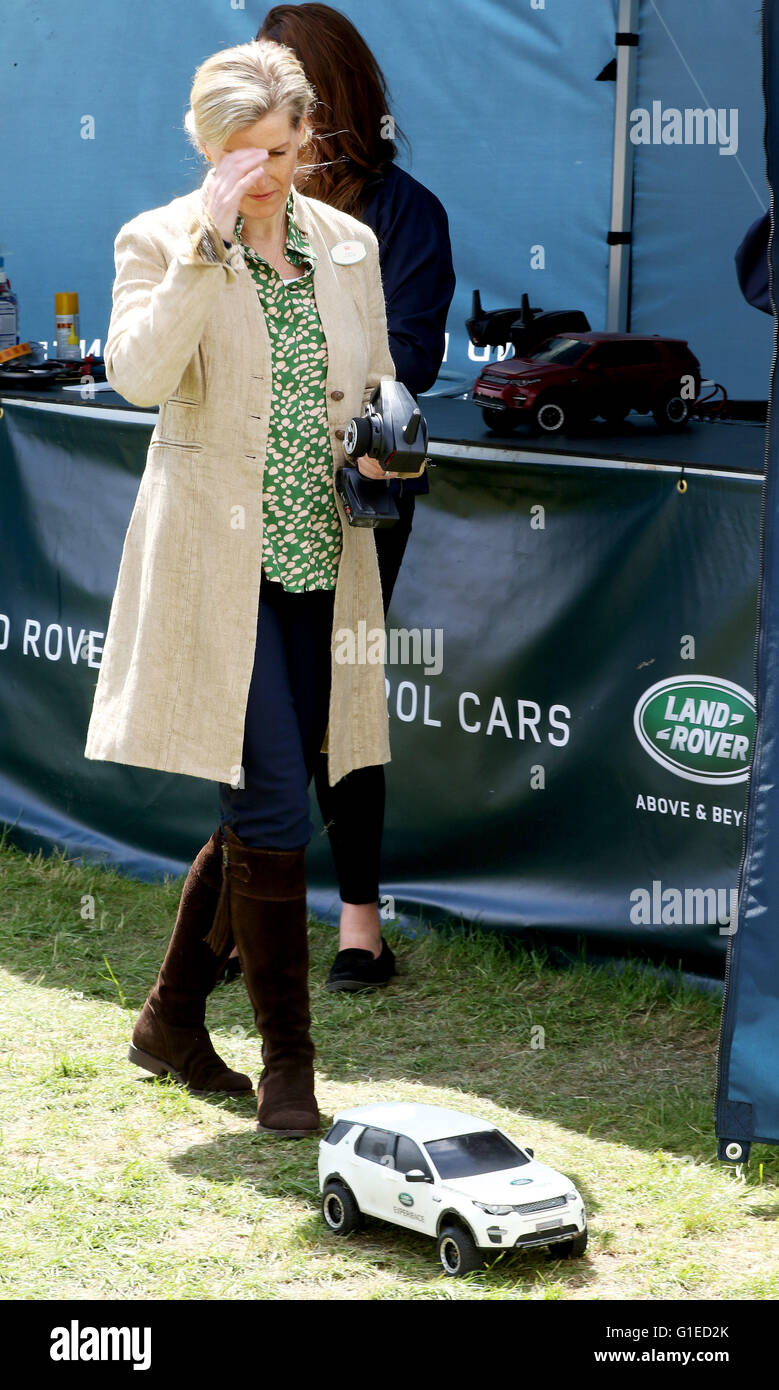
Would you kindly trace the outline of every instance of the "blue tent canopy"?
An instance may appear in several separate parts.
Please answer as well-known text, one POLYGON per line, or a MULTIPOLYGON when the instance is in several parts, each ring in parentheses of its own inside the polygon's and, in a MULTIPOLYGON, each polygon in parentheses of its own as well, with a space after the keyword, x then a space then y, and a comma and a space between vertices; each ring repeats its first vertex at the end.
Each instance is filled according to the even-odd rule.
MULTIPOLYGON (((771 325, 743 299, 733 257, 747 229, 769 206, 763 165, 759 1, 705 0, 508 0, 344 0, 336 5, 355 23, 380 62, 389 83, 391 112, 411 144, 400 146, 402 165, 441 199, 449 214, 457 283, 448 323, 447 371, 456 378, 477 376, 484 355, 469 342, 465 328, 474 288, 481 288, 485 309, 518 304, 523 290, 544 309, 579 308, 600 331, 607 327, 607 300, 615 230, 612 181, 620 132, 629 129, 629 329, 688 339, 707 376, 724 384, 731 399, 766 399, 771 325), (631 53, 636 77, 626 109, 618 107, 617 63, 631 53)), ((0 245, 19 305, 21 338, 51 340, 55 290, 80 291, 80 327, 87 349, 101 350, 112 303, 113 239, 124 220, 196 187, 206 169, 182 129, 194 68, 213 51, 252 38, 266 9, 193 0, 164 7, 151 0, 103 4, 98 25, 91 9, 17 0, 4 8, 0 79, 0 120, 14 158, 13 177, 5 180, 0 245)))

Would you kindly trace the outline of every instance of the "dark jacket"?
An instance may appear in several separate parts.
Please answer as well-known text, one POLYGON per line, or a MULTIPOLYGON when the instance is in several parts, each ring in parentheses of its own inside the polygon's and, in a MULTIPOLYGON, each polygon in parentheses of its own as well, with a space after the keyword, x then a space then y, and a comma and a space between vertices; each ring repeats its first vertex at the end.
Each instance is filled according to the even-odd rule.
POLYGON ((770 231, 770 209, 750 226, 735 254, 735 259, 739 284, 746 300, 755 307, 767 313, 772 314, 769 290, 768 242, 770 231))
MULTIPOLYGON (((383 176, 377 175, 366 185, 364 210, 358 215, 377 235, 387 314, 388 336, 397 379, 405 384, 415 398, 435 383, 444 355, 446 318, 456 288, 447 214, 438 197, 395 163, 389 164, 383 176)), ((392 491, 423 493, 430 491, 426 471, 420 479, 396 480, 390 484, 392 491)))

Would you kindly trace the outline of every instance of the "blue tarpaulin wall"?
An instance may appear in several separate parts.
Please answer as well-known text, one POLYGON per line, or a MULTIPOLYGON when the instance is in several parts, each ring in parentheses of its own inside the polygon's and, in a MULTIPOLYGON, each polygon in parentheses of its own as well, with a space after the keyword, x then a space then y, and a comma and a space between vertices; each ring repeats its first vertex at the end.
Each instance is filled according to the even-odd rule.
MULTIPOLYGON (((721 1159, 734 1162, 747 1160, 752 1142, 779 1144, 779 876, 776 849, 779 836, 779 547, 776 525, 779 434, 776 418, 777 364, 774 352, 762 536, 755 688, 757 723, 745 822, 744 854, 740 878, 737 928, 729 943, 719 1055, 715 1121, 721 1159)), ((765 141, 770 185, 775 199, 779 172, 779 0, 765 0, 764 42, 765 141)), ((770 250, 773 304, 775 311, 779 271, 779 245, 773 232, 770 250)))
MULTIPOLYGON (((474 378, 477 369, 464 328, 473 287, 480 287, 486 308, 518 303, 524 289, 544 308, 581 307, 597 330, 605 327, 615 83, 597 79, 616 54, 617 0, 377 0, 345 0, 338 6, 362 31, 388 77, 394 115, 412 143, 400 162, 440 197, 449 212, 458 285, 449 320, 448 369, 474 378)), ((209 53, 253 37, 266 9, 239 0, 105 1, 99 6, 54 6, 50 0, 4 0, 0 111, 6 154, 0 215, 0 247, 20 302, 20 337, 51 340, 55 292, 74 289, 80 295, 81 333, 87 348, 104 340, 110 312, 113 237, 124 220, 195 187, 205 170, 182 129, 193 70, 209 53)), ((759 6, 730 0, 641 0, 637 103, 648 111, 702 107, 737 111, 737 147, 722 155, 717 144, 635 145, 635 225, 631 328, 687 337, 707 374, 723 382, 733 397, 766 398, 771 347, 769 319, 743 303, 732 257, 747 227, 768 205, 763 162, 759 6)))
POLYGON ((771 365, 772 329, 770 317, 755 311, 742 297, 733 270, 733 254, 749 225, 769 207, 763 147, 764 108, 761 88, 760 5, 751 0, 641 0, 639 28, 637 107, 652 114, 657 102, 663 112, 710 108, 724 113, 723 132, 728 138, 719 143, 641 144, 635 146, 632 298, 630 328, 636 332, 660 332, 688 338, 706 374, 723 383, 731 397, 766 400, 771 365))

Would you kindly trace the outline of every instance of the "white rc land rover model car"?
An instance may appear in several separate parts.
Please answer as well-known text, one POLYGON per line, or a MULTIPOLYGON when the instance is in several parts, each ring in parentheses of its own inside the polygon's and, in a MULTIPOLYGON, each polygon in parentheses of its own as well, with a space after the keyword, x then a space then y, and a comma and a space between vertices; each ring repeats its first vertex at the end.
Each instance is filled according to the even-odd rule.
POLYGON ((571 1182, 557 1171, 534 1159, 533 1150, 520 1147, 491 1123, 457 1111, 414 1103, 377 1103, 339 1112, 319 1147, 318 1170, 324 1220, 333 1233, 345 1236, 359 1227, 364 1213, 434 1237, 445 1274, 457 1276, 479 1269, 488 1253, 546 1245, 557 1256, 582 1256, 587 1245, 587 1227, 583 1200, 571 1182))

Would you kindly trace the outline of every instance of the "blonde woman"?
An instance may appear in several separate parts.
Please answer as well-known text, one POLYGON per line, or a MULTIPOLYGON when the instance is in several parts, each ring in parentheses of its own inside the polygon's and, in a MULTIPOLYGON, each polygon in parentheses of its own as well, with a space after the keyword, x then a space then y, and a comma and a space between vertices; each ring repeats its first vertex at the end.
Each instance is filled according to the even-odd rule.
MULTIPOLYGON (((296 191, 293 178, 315 95, 290 48, 262 39, 219 51, 196 69, 185 125, 194 144, 213 165, 196 191, 132 218, 116 235, 113 307, 104 351, 108 381, 138 406, 160 406, 121 559, 84 755, 210 779, 219 784, 220 821, 188 873, 168 951, 131 1036, 130 1060, 156 1074, 169 1074, 195 1091, 252 1091, 251 1078, 230 1070, 215 1051, 205 1027, 206 1001, 235 942, 262 1043, 257 1128, 285 1135, 308 1135, 319 1129, 310 1030, 304 850, 311 835, 307 789, 320 748, 326 747, 331 785, 356 768, 389 761, 384 670, 379 664, 343 665, 332 657, 338 630, 383 626, 382 598, 372 531, 349 527, 332 482, 347 424, 383 376, 394 377, 375 234, 356 218, 296 191)), ((364 457, 359 465, 365 476, 380 476, 377 464, 364 457)))

